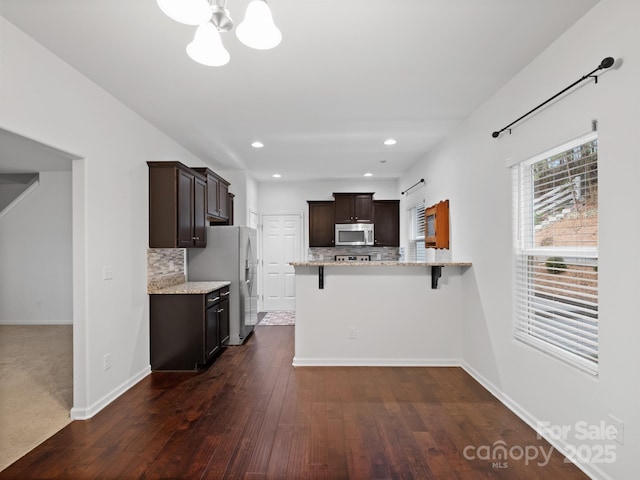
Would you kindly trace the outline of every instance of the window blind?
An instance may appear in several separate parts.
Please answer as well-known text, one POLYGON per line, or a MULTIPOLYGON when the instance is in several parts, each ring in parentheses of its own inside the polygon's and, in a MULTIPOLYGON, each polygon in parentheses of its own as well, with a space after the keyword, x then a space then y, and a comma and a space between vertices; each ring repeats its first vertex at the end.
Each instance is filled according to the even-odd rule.
POLYGON ((598 193, 597 138, 595 133, 547 153, 522 162, 513 167, 513 179, 515 260, 514 305, 514 334, 516 338, 592 373, 597 373, 598 361, 598 193))
POLYGON ((409 260, 413 261, 424 262, 426 258, 425 253, 425 246, 424 242, 425 238, 425 207, 424 203, 422 203, 413 207, 409 210, 411 231, 410 230, 409 260))

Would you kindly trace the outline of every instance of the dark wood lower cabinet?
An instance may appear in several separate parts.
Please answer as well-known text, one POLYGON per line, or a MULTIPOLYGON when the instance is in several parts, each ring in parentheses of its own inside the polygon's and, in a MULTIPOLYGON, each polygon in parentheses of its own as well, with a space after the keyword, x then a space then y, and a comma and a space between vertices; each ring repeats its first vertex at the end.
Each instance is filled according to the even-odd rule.
POLYGON ((197 370, 218 355, 229 338, 229 286, 206 294, 150 294, 150 357, 152 370, 197 370))

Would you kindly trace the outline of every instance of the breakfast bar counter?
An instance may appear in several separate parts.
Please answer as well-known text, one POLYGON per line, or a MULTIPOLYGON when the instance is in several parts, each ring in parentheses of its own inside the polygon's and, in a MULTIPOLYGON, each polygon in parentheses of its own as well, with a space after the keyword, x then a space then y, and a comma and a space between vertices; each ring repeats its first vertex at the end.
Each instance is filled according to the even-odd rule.
POLYGON ((473 277, 473 270, 470 262, 409 262, 375 261, 357 262, 306 261, 290 263, 295 269, 296 313, 294 366, 330 365, 395 366, 459 365, 461 356, 460 342, 464 309, 463 294, 465 279, 473 277), (435 267, 441 276, 439 285, 433 289, 432 277, 435 267))
POLYGON ((390 267, 420 267, 418 268, 431 267, 432 288, 435 289, 438 285, 438 280, 442 274, 442 268, 446 266, 467 267, 473 265, 469 262, 421 262, 399 261, 366 261, 319 261, 291 262, 290 265, 297 267, 319 267, 318 271, 319 279, 319 288, 324 288, 324 267, 332 267, 336 266, 343 267, 377 267, 381 266, 390 267))
POLYGON ((400 261, 348 261, 343 262, 337 261, 307 261, 305 262, 290 262, 290 265, 295 266, 341 266, 349 267, 368 266, 374 267, 379 266, 404 267, 427 267, 438 266, 442 267, 447 266, 452 266, 467 267, 473 264, 470 262, 422 262, 400 261))

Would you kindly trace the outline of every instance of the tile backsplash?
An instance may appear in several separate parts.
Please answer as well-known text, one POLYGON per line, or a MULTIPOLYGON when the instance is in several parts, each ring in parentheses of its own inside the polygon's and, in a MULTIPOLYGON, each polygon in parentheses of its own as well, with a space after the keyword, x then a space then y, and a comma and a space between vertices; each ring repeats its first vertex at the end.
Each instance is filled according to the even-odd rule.
POLYGON ((312 261, 324 260, 327 261, 333 261, 336 255, 370 255, 372 261, 380 260, 383 261, 398 261, 400 257, 400 249, 397 247, 377 247, 363 246, 361 247, 310 247, 308 251, 308 256, 307 260, 312 261))
POLYGON ((186 279, 185 257, 186 253, 186 249, 180 249, 168 248, 164 249, 158 248, 147 248, 147 279, 148 291, 185 283, 186 279))

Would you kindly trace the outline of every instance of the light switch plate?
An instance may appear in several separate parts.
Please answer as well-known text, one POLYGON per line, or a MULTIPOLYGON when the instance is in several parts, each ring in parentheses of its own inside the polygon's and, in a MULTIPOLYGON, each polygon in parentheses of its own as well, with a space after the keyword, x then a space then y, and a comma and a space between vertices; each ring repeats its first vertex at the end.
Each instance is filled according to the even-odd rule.
POLYGON ((113 270, 112 266, 108 265, 104 265, 106 266, 103 266, 103 280, 109 280, 113 279, 113 270))

